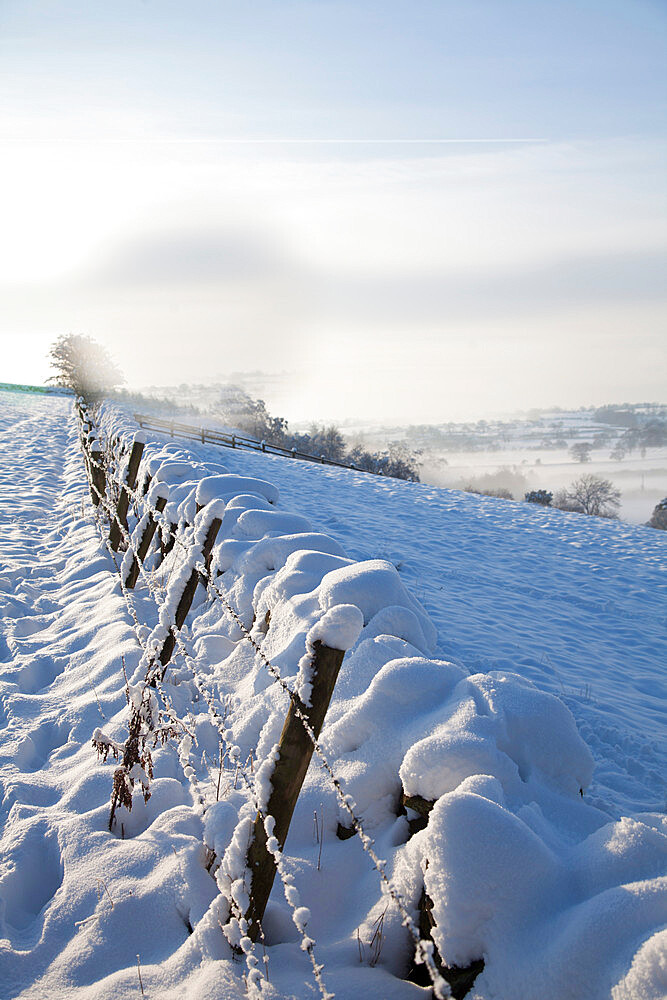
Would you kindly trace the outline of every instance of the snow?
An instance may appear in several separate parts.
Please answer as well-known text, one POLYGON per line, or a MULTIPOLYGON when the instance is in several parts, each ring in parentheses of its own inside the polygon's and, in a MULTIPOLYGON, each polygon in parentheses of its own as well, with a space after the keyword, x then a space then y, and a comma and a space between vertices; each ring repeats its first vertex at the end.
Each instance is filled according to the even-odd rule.
POLYGON ((277 504, 279 499, 278 489, 272 484, 258 478, 227 474, 203 477, 198 486, 196 499, 198 504, 204 505, 217 497, 225 498, 241 494, 255 494, 266 499, 270 504, 277 504))
POLYGON ((161 462, 154 474, 154 478, 159 482, 171 485, 181 485, 192 480, 193 476, 193 470, 191 464, 185 462, 171 461, 167 460, 161 462))
POLYGON ((401 766, 400 774, 406 793, 434 800, 454 789, 467 777, 473 774, 491 775, 498 778, 508 794, 520 794, 522 784, 536 780, 572 797, 590 786, 594 763, 590 751, 579 735, 571 714, 557 697, 537 690, 519 676, 493 672, 487 675, 479 674, 461 681, 452 692, 451 700, 440 704, 437 713, 432 713, 429 722, 430 735, 411 746, 401 766))
POLYGON ((204 507, 197 514, 194 521, 194 541, 196 546, 203 546, 212 522, 217 519, 221 522, 223 521, 226 509, 226 505, 223 500, 217 499, 212 501, 204 507))
POLYGON ((331 648, 344 651, 354 647, 363 627, 363 616, 359 608, 354 605, 338 604, 328 608, 322 617, 309 631, 306 638, 306 649, 312 648, 317 641, 331 648))
POLYGON ((529 1000, 555 1000, 573 994, 573 985, 585 970, 586 982, 596 986, 599 995, 609 996, 627 962, 628 936, 652 938, 667 917, 667 824, 662 820, 665 833, 630 818, 607 824, 574 846, 562 842, 550 847, 525 819, 512 813, 498 788, 495 801, 478 787, 467 788, 466 782, 437 801, 425 832, 415 835, 413 853, 419 855, 427 892, 434 901, 435 943, 448 963, 463 965, 483 953, 487 965, 476 986, 491 996, 511 996, 521 981, 521 996, 529 1000))
POLYGON ((388 608, 404 608, 412 612, 419 624, 423 636, 424 652, 432 652, 436 641, 436 631, 420 604, 406 590, 395 567, 386 560, 367 560, 362 563, 341 568, 328 574, 320 589, 320 605, 324 611, 341 603, 354 604, 363 612, 364 624, 369 624, 376 615, 388 608))
MULTIPOLYGON (((665 709, 664 539, 660 532, 251 453, 147 438, 139 481, 154 476, 151 500, 168 494, 167 521, 178 510, 180 544, 146 571, 163 605, 162 624, 142 576, 135 591, 138 628, 120 591, 115 567, 96 533, 70 401, 2 393, 0 400, 0 625, 0 961, 3 997, 33 1000, 51 995, 108 1000, 139 994, 137 953, 146 996, 174 999, 317 996, 311 954, 327 989, 340 998, 369 996, 400 1000, 428 994, 406 978, 414 946, 358 837, 339 841, 335 830, 351 823, 315 754, 299 799, 263 925, 265 945, 252 946, 240 915, 247 904, 246 849, 258 802, 265 807, 288 698, 218 598, 201 586, 182 635, 190 657, 175 655, 161 690, 143 687, 143 645, 163 630, 213 517, 222 519, 212 563, 212 580, 290 687, 307 694, 307 669, 317 640, 346 651, 320 742, 393 884, 415 921, 423 887, 433 903, 434 943, 446 962, 485 961, 470 996, 480 1000, 574 997, 655 1000, 667 993, 667 855, 665 709), (123 836, 107 831, 113 762, 97 762, 91 739, 121 750, 127 735, 126 675, 130 700, 149 706, 152 718, 167 697, 188 732, 152 749, 154 778, 136 764, 133 809, 122 811, 123 836), (430 811, 423 830, 399 806, 402 795, 422 798, 430 811), (239 962, 229 941, 246 953, 239 962)), ((120 407, 107 407, 99 436, 118 433, 130 444, 137 428, 120 407)))
POLYGON ((168 500, 171 494, 170 488, 167 481, 159 479, 159 472, 157 477, 151 484, 146 495, 148 504, 152 507, 154 507, 158 499, 161 498, 168 500))
POLYGON ((274 536, 308 532, 312 529, 310 522, 305 518, 299 515, 274 511, 252 510, 243 510, 236 523, 236 534, 240 536, 255 540, 263 538, 270 534, 274 536))
POLYGON ((317 642, 332 649, 346 651, 354 646, 363 628, 363 614, 355 605, 340 604, 330 607, 308 631, 305 642, 306 652, 299 663, 299 669, 295 689, 305 706, 312 707, 311 699, 313 680, 313 665, 317 642))

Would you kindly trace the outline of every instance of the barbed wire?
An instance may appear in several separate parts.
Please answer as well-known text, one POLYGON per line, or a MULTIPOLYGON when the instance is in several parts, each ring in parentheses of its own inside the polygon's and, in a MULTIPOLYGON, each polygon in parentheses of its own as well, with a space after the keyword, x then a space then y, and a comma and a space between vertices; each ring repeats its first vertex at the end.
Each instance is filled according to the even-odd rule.
MULTIPOLYGON (((354 801, 344 790, 301 707, 301 701, 297 693, 291 689, 276 666, 270 661, 233 606, 228 600, 203 562, 197 562, 194 567, 207 582, 207 589, 212 589, 233 621, 239 628, 244 639, 248 641, 262 664, 292 702, 294 712, 302 724, 322 768, 328 776, 340 805, 349 818, 353 829, 379 877, 384 889, 400 913, 402 921, 413 941, 415 948, 415 961, 426 966, 436 997, 440 1000, 450 995, 449 985, 439 971, 433 957, 434 946, 432 941, 422 939, 414 920, 400 894, 387 875, 385 869, 386 862, 379 858, 374 848, 374 841, 366 832, 360 819, 354 811, 354 801)), ((141 498, 147 510, 158 523, 165 523, 162 514, 151 506, 145 493, 141 498)), ((173 626, 172 631, 178 643, 177 631, 173 626)), ((186 546, 177 538, 179 545, 187 551, 186 546)))
MULTIPOLYGON (((299 904, 294 901, 294 888, 291 884, 291 876, 285 871, 284 860, 276 860, 276 866, 283 888, 286 900, 291 908, 295 925, 301 934, 302 948, 309 956, 313 972, 322 1000, 333 1000, 334 994, 329 992, 322 978, 323 965, 318 964, 315 953, 315 942, 302 928, 296 918, 299 904)), ((188 651, 178 631, 171 626, 179 650, 191 672, 191 677, 207 705, 208 713, 214 723, 222 741, 220 751, 222 764, 222 746, 229 741, 230 728, 226 718, 218 713, 212 693, 206 688, 195 668, 196 660, 188 651)), ((228 755, 230 762, 235 764, 235 777, 241 777, 253 802, 256 812, 266 822, 266 817, 260 808, 258 796, 247 774, 247 769, 240 764, 240 755, 233 752, 239 748, 233 746, 228 755)), ((138 630, 141 628, 134 604, 122 578, 122 573, 114 552, 104 535, 99 520, 94 518, 102 540, 110 554, 118 572, 122 591, 138 630)), ((152 582, 133 544, 129 532, 120 524, 121 532, 138 563, 140 572, 145 580, 151 597, 159 614, 161 605, 156 598, 152 582)), ((255 944, 245 935, 242 948, 248 967, 248 982, 254 985, 256 968, 259 960, 252 955, 255 944)), ((182 721, 178 716, 161 681, 156 677, 158 689, 171 715, 194 741, 194 734, 190 734, 182 721)), ((183 770, 191 784, 200 805, 205 808, 205 799, 198 786, 194 768, 185 766, 183 770)), ((100 501, 99 505, 110 515, 114 515, 106 499, 95 486, 91 484, 100 501)), ((146 653, 148 648, 140 641, 137 633, 137 641, 146 653)), ((265 969, 268 962, 268 956, 264 955, 265 969)))
MULTIPOLYGON (((94 519, 102 541, 109 552, 119 575, 121 589, 137 629, 137 640, 143 651, 147 654, 147 648, 139 638, 140 624, 136 613, 136 609, 122 578, 122 569, 119 565, 114 552, 102 529, 99 519, 96 515, 94 519)), ((144 577, 151 597, 159 614, 160 606, 155 597, 150 578, 133 546, 129 532, 121 525, 121 531, 124 535, 126 543, 132 550, 135 557, 138 561, 140 572, 144 577)), ((248 968, 248 975, 246 979, 246 989, 254 986, 257 960, 253 954, 254 944, 250 941, 250 947, 246 946, 243 952, 248 968)), ((199 790, 195 768, 183 768, 184 774, 193 788, 200 805, 205 809, 205 799, 199 790)), ((108 514, 112 512, 105 498, 92 482, 91 487, 97 495, 99 502, 96 509, 101 506, 108 514)), ((175 634, 179 651, 184 657, 186 663, 194 663, 179 635, 175 634)), ((240 770, 249 788, 250 784, 234 753, 230 752, 229 757, 231 762, 236 764, 235 776, 238 777, 240 770)), ((169 704, 169 699, 158 676, 154 680, 165 703, 169 704)), ((223 746, 227 735, 227 728, 221 731, 218 725, 218 730, 223 740, 223 746)), ((213 698, 209 695, 206 700, 210 710, 213 708, 213 698)), ((220 746, 220 762, 224 759, 220 746)), ((269 958, 265 956, 265 970, 269 958)), ((216 710, 215 717, 217 723, 219 717, 216 710)), ((323 1000, 328 1000, 328 996, 323 995, 323 1000)), ((176 714, 171 703, 171 709, 176 714)), ((224 724, 224 718, 219 720, 224 724)))
MULTIPOLYGON (((105 546, 117 570, 122 594, 135 626, 134 630, 138 645, 144 654, 148 654, 147 648, 140 638, 143 627, 139 620, 134 603, 124 583, 121 570, 114 551, 105 535, 98 517, 94 515, 93 520, 103 545, 105 546)), ((179 728, 196 743, 196 738, 176 711, 173 702, 162 684, 158 679, 157 687, 163 701, 165 713, 172 723, 179 728)), ((196 802, 203 807, 205 799, 196 777, 196 771, 190 764, 190 770, 181 762, 179 746, 179 757, 184 775, 191 785, 196 802)), ((101 502, 108 513, 108 509, 101 498, 101 502)), ((99 491, 93 487, 99 496, 99 491)))

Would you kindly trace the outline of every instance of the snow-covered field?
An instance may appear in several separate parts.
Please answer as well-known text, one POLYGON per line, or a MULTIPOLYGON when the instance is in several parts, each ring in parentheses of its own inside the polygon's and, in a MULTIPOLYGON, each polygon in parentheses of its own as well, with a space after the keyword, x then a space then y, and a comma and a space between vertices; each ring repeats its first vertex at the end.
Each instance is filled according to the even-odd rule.
MULTIPOLYGON (((350 796, 396 893, 415 920, 423 887, 433 901, 434 943, 449 965, 485 959, 470 996, 479 1000, 658 999, 667 993, 667 781, 664 532, 277 458, 154 437, 145 449, 156 472, 164 459, 183 463, 194 485, 174 487, 174 464, 170 500, 192 508, 197 481, 212 473, 261 478, 280 494, 258 488, 228 501, 214 559, 222 587, 268 655, 292 686, 309 632, 329 607, 357 606, 364 629, 346 654, 322 736, 323 750, 350 796), (426 828, 410 836, 409 815, 398 815, 400 791, 434 802, 426 828)), ((0 866, 0 997, 153 998, 309 997, 319 995, 310 960, 278 879, 264 921, 265 944, 237 959, 223 934, 243 852, 238 850, 254 803, 244 777, 261 797, 260 761, 269 755, 284 719, 287 700, 219 603, 201 590, 184 637, 194 663, 176 658, 163 687, 197 738, 194 745, 168 743, 153 752, 155 774, 147 806, 139 794, 110 834, 107 827, 113 765, 98 763, 90 741, 96 728, 122 743, 127 716, 122 656, 131 685, 139 684, 145 663, 140 645, 159 624, 150 593, 141 582, 136 591, 137 630, 96 529, 75 425, 68 400, 0 394, 0 605, 0 764, 2 832, 0 866), (220 737, 191 678, 192 668, 225 715, 225 739, 238 750, 220 764, 220 737)), ((284 853, 327 989, 341 999, 426 997, 430 990, 407 981, 412 943, 359 838, 337 839, 337 825, 348 825, 327 775, 313 759, 294 817, 284 853)), ((150 579, 167 601, 180 557, 178 545, 150 579)), ((118 430, 117 414, 108 412, 107 426, 118 430)))
POLYGON ((639 453, 624 457, 622 461, 609 458, 609 448, 592 448, 590 461, 584 464, 573 461, 567 449, 540 449, 533 446, 508 448, 494 451, 451 452, 426 454, 419 474, 422 481, 452 488, 493 476, 494 485, 507 487, 517 499, 522 499, 528 490, 545 489, 553 492, 569 488, 572 483, 583 475, 591 474, 611 481, 621 494, 620 519, 635 524, 646 524, 655 506, 667 494, 667 448, 650 448, 643 458, 639 453))

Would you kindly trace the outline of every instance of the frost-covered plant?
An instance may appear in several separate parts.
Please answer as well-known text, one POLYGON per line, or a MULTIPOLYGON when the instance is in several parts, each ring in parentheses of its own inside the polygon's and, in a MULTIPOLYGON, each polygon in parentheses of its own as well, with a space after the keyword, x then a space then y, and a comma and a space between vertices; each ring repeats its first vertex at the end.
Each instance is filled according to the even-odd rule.
POLYGON ((513 494, 506 488, 502 487, 483 487, 473 482, 467 482, 461 487, 464 492, 472 493, 501 499, 514 500, 513 494))
POLYGON ((489 496, 493 496, 504 499, 514 499, 515 495, 524 493, 528 487, 527 479, 516 467, 502 466, 496 470, 479 476, 473 479, 461 480, 460 485, 455 487, 464 491, 489 496))
POLYGON ((151 796, 150 786, 153 776, 153 766, 151 750, 178 736, 178 729, 172 724, 158 726, 160 714, 155 693, 149 686, 127 685, 127 695, 130 712, 128 727, 128 736, 124 744, 117 743, 98 728, 93 732, 92 743, 102 761, 106 762, 110 755, 121 762, 114 772, 108 829, 112 831, 117 809, 123 805, 131 812, 134 788, 137 781, 141 786, 145 803, 151 796))
MULTIPOLYGON (((372 926, 372 935, 366 946, 370 949, 369 962, 370 967, 375 967, 380 958, 385 940, 384 927, 384 922, 388 907, 388 903, 384 909, 376 919, 372 926)), ((359 928, 357 928, 357 940, 360 963, 364 961, 365 955, 364 943, 361 939, 359 928)))
POLYGON ((283 444, 287 429, 287 422, 284 418, 272 416, 267 410, 264 401, 259 399, 254 399, 240 387, 235 385, 228 385, 221 388, 219 399, 212 408, 212 412, 219 414, 232 425, 258 439, 266 439, 278 444, 283 444))
POLYGON ((294 450, 315 457, 351 465, 362 471, 377 473, 410 481, 419 481, 419 465, 417 455, 405 446, 404 441, 390 442, 386 450, 379 452, 368 452, 360 444, 351 448, 338 427, 333 424, 327 426, 312 423, 306 432, 291 432, 285 418, 272 416, 267 410, 264 401, 252 399, 245 391, 236 386, 226 386, 212 412, 221 414, 229 423, 264 443, 294 450))

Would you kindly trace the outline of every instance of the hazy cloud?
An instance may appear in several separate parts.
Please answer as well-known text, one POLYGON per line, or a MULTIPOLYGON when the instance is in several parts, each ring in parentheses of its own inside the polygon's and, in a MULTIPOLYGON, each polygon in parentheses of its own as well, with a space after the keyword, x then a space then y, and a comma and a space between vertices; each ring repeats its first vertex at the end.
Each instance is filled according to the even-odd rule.
POLYGON ((431 326, 463 320, 467 323, 494 318, 498 320, 564 311, 579 307, 618 303, 651 303, 667 305, 664 276, 667 272, 667 253, 651 251, 644 253, 589 255, 539 263, 531 267, 506 268, 500 263, 494 271, 486 267, 477 270, 447 271, 402 276, 348 275, 310 276, 320 296, 318 304, 331 320, 380 323, 389 328, 411 324, 431 326))
POLYGON ((213 228, 190 228, 186 226, 150 232, 137 232, 118 242, 106 253, 93 263, 82 283, 142 287, 159 285, 187 287, 199 285, 265 281, 285 273, 287 260, 284 252, 272 242, 266 234, 249 227, 213 228))

